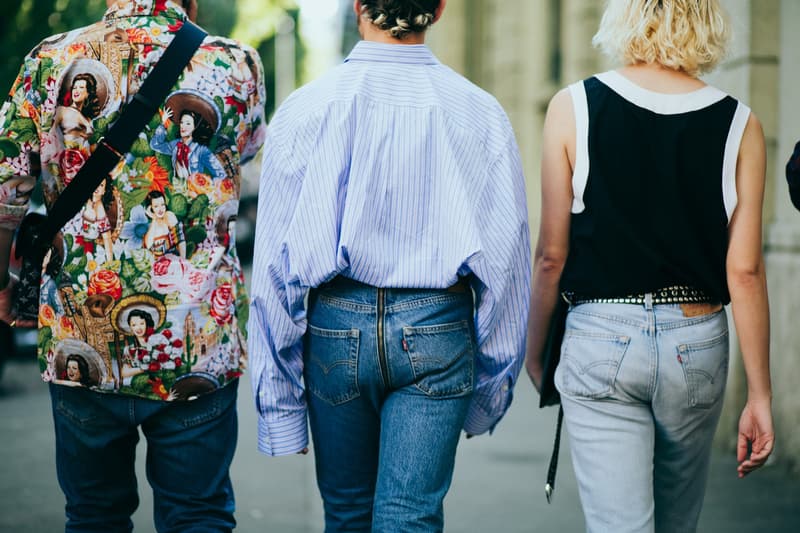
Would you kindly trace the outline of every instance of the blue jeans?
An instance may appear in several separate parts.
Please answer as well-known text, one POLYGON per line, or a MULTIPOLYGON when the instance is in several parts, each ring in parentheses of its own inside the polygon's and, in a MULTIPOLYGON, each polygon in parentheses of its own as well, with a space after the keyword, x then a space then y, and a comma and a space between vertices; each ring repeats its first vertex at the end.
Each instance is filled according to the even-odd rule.
POLYGON ((721 410, 728 369, 728 327, 724 310, 686 317, 679 305, 582 304, 572 308, 568 315, 560 363, 556 371, 555 383, 560 392, 573 462, 588 532, 695 532, 703 500, 713 438, 721 410))
POLYGON ((203 533, 230 532, 234 527, 234 498, 229 472, 236 445, 237 433, 236 397, 238 384, 232 383, 219 390, 187 402, 162 402, 100 393, 80 388, 50 385, 56 441, 56 461, 58 480, 66 498, 67 532, 130 532, 133 526, 130 517, 139 504, 134 464, 139 425, 147 441, 146 473, 154 496, 154 522, 158 532, 203 533))
POLYGON ((379 289, 338 278, 333 283, 311 293, 309 305, 309 323, 305 341, 305 375, 318 485, 324 503, 326 531, 431 532, 443 530, 443 500, 451 483, 458 440, 471 399, 474 383, 474 359, 476 351, 471 293, 416 289, 379 289))

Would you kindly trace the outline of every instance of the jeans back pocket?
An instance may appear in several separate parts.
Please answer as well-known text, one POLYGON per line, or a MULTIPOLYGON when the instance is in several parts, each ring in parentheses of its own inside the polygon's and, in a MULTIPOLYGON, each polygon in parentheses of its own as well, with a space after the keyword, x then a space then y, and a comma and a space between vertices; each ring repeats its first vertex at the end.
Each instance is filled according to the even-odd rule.
POLYGON ((472 332, 469 324, 466 320, 447 324, 412 327, 403 327, 403 337, 411 366, 414 372, 415 386, 426 395, 439 397, 464 395, 472 392, 474 375, 474 357, 475 353, 472 332))
POLYGON ((705 409, 712 407, 723 397, 727 381, 729 353, 728 333, 727 331, 710 339, 700 342, 680 344, 677 348, 678 360, 682 367, 687 384, 689 406, 705 409))
POLYGON ((305 376, 306 386, 315 396, 333 405, 342 404, 359 396, 358 379, 358 354, 360 333, 358 329, 338 330, 322 329, 309 324, 305 338, 305 376))
POLYGON ((568 330, 565 335, 561 350, 561 360, 556 372, 556 383, 560 392, 567 395, 594 399, 606 397, 613 393, 619 367, 630 342, 630 336, 568 330))

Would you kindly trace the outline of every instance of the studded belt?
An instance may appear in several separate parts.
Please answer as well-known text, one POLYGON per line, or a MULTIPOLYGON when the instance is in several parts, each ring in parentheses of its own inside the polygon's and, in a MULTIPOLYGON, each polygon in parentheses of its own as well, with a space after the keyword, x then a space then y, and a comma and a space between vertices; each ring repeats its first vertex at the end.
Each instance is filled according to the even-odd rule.
POLYGON ((573 291, 564 291, 563 296, 570 304, 575 305, 587 303, 610 303, 644 305, 649 294, 652 304, 712 303, 717 303, 719 299, 709 295, 702 290, 687 286, 673 286, 656 290, 650 293, 642 294, 630 295, 622 297, 600 298, 585 296, 573 291))

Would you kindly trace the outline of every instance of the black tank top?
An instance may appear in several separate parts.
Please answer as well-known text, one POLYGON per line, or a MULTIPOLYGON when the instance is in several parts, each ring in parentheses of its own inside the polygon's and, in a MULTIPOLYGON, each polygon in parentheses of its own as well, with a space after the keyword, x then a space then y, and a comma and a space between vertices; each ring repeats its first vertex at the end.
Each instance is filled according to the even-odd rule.
POLYGON ((608 298, 639 294, 677 285, 696 287, 726 305, 729 301, 725 267, 729 222, 737 202, 735 178, 739 146, 750 112, 746 106, 710 85, 694 92, 677 95, 657 93, 643 89, 613 70, 570 86, 576 118, 576 160, 573 178, 573 201, 570 232, 570 249, 560 287, 585 297, 608 298))

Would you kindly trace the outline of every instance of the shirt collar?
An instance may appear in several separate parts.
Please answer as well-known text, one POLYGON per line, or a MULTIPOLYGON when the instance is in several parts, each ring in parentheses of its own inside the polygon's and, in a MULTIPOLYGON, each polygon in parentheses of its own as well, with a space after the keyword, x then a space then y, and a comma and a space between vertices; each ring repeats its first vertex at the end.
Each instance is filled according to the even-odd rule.
POLYGON ((187 15, 183 8, 177 3, 170 0, 117 0, 115 4, 106 11, 104 16, 104 20, 113 20, 113 19, 139 16, 162 16, 172 19, 186 19, 187 15))
POLYGON ((427 65, 439 64, 438 60, 426 45, 422 44, 417 45, 395 44, 377 43, 379 42, 361 40, 355 46, 344 62, 358 61, 399 63, 427 65))

